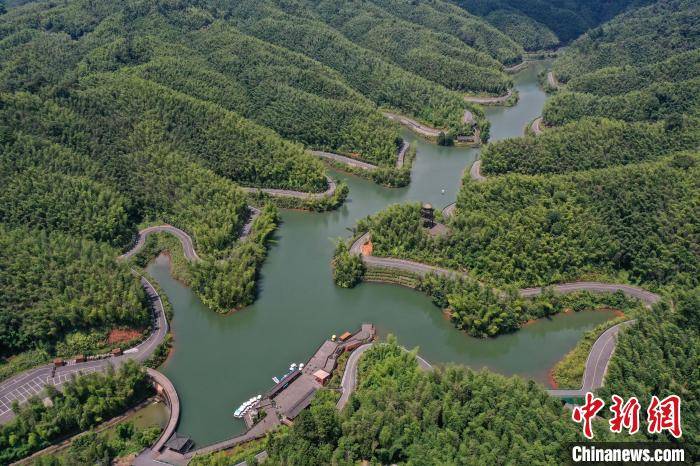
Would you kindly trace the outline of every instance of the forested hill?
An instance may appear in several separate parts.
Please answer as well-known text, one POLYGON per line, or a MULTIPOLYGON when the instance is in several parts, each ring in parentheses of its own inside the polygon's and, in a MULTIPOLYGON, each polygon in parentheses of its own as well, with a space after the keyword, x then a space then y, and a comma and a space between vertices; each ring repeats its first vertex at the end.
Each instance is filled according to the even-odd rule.
POLYGON ((649 4, 653 0, 618 0, 614 1, 598 0, 575 1, 561 0, 450 0, 471 13, 484 17, 487 21, 522 45, 527 50, 536 50, 552 48, 560 43, 567 43, 575 39, 588 30, 610 19, 624 11, 649 4))
MULTIPOLYGON (((562 57, 558 59, 554 68, 560 80, 567 81, 584 72, 588 72, 614 66, 629 66, 636 67, 655 64, 667 59, 672 55, 697 49, 700 35, 700 25, 697 20, 700 15, 700 5, 692 0, 670 0, 660 1, 646 7, 630 11, 597 28, 592 30, 574 42, 562 57)), ((690 70, 698 68, 689 65, 690 70)))
POLYGON ((697 2, 681 0, 661 2, 626 13, 590 32, 572 44, 553 64, 554 74, 567 84, 547 101, 542 114, 547 128, 542 135, 496 142, 484 150, 482 167, 485 174, 522 173, 565 173, 569 171, 635 163, 660 157, 679 150, 696 149, 700 143, 700 7, 697 2))
MULTIPOLYGON (((384 119, 379 110, 385 108, 410 116, 430 125, 457 133, 472 131, 461 123, 465 107, 461 92, 502 94, 513 83, 502 71, 503 65, 521 61, 521 47, 485 22, 441 1, 416 12, 399 1, 356 2, 342 9, 329 2, 202 2, 181 0, 177 2, 140 1, 135 3, 74 1, 58 4, 35 2, 8 10, 0 26, 3 87, 11 91, 67 88, 91 74, 104 71, 135 74, 168 87, 159 94, 174 90, 222 107, 308 147, 352 154, 387 167, 395 161, 398 127, 384 119)), ((284 181, 257 175, 251 184, 284 186, 284 181)), ((278 157, 294 159, 294 151, 282 150, 278 157)), ((480 109, 470 108, 482 125, 480 109)))

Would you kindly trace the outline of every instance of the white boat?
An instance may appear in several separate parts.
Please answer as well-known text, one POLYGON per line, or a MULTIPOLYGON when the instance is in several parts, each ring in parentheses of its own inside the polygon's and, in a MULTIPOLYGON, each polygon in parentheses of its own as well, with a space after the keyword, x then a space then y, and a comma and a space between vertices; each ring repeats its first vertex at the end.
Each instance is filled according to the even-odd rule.
POLYGON ((239 406, 239 407, 234 413, 234 417, 235 417, 239 418, 243 416, 253 404, 254 403, 253 399, 250 399, 245 402, 239 406))

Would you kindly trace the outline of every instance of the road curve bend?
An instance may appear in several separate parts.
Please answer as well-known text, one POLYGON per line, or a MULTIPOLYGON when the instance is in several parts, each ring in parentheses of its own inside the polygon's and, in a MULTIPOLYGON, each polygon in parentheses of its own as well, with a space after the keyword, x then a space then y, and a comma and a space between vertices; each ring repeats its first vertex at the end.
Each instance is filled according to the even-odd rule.
POLYGON ((60 390, 65 383, 70 381, 72 377, 105 370, 109 366, 118 366, 129 360, 134 360, 140 363, 144 362, 149 358, 164 339, 168 332, 168 323, 164 311, 162 300, 153 286, 145 277, 141 277, 141 283, 147 295, 153 315, 152 332, 144 341, 132 348, 124 351, 121 356, 96 359, 80 363, 70 362, 64 366, 58 367, 48 364, 22 372, 0 383, 0 426, 14 418, 14 413, 9 408, 14 400, 20 403, 26 402, 30 396, 40 395, 45 385, 51 385, 60 390))
POLYGON ((164 375, 155 369, 147 368, 147 373, 156 384, 160 387, 159 391, 165 399, 170 409, 169 419, 167 424, 159 437, 150 449, 158 453, 163 447, 169 438, 175 433, 180 415, 180 404, 179 397, 175 388, 171 381, 164 375))
POLYGON ((501 104, 507 101, 513 94, 512 89, 509 89, 505 95, 493 97, 482 97, 466 95, 464 96, 464 100, 468 102, 473 103, 485 105, 490 105, 501 104))
MULTIPOLYGON (((627 297, 639 300, 648 308, 662 299, 659 295, 637 286, 624 284, 616 284, 588 281, 578 281, 561 284, 555 284, 545 287, 535 287, 520 289, 518 294, 524 298, 530 298, 542 294, 545 290, 549 289, 558 294, 565 294, 582 291, 598 294, 621 292, 627 297)), ((367 232, 358 238, 350 247, 350 253, 359 256, 366 265, 402 271, 422 277, 431 274, 447 277, 458 278, 470 278, 466 272, 459 271, 409 260, 375 256, 362 254, 362 246, 371 240, 370 232, 367 232)))
POLYGON ((334 180, 328 176, 326 176, 328 187, 325 192, 318 193, 306 192, 273 188, 263 188, 241 187, 242 190, 248 193, 255 193, 262 192, 277 197, 290 197, 304 199, 322 199, 328 197, 332 197, 335 193, 337 186, 334 180))
POLYGON ((453 215, 456 208, 456 202, 452 202, 454 203, 449 204, 443 208, 442 213, 445 218, 449 218, 453 215))
MULTIPOLYGON (((129 251, 119 256, 117 260, 125 260, 130 258, 137 254, 145 245, 147 237, 151 234, 165 232, 173 235, 181 242, 185 258, 191 262, 197 262, 201 260, 194 247, 194 243, 191 237, 184 231, 178 228, 168 224, 164 224, 145 228, 139 231, 137 240, 129 251)), ((260 215, 261 211, 253 206, 247 206, 249 213, 249 217, 243 227, 239 241, 243 240, 250 234, 254 220, 260 215)))
POLYGON ((591 392, 600 388, 603 386, 605 377, 609 363, 615 349, 619 332, 624 328, 636 322, 636 320, 630 320, 618 324, 608 329, 599 336, 592 346, 586 361, 581 389, 551 389, 546 391, 553 396, 563 398, 583 398, 587 392, 591 392))
MULTIPOLYGON (((357 348, 352 352, 347 360, 341 383, 341 396, 336 405, 336 409, 341 410, 345 407, 357 385, 358 364, 361 357, 364 353, 372 347, 376 343, 367 343, 357 348)), ((420 368, 425 371, 431 371, 435 368, 419 355, 415 355, 420 368)), ((408 352, 406 348, 401 349, 408 352)))
POLYGON ((481 159, 475 161, 472 165, 470 169, 470 177, 473 181, 480 182, 486 181, 487 178, 481 174, 481 159))
POLYGON ((543 118, 541 116, 539 117, 538 117, 531 123, 530 128, 533 135, 539 135, 543 132, 542 127, 543 118))
POLYGON ((125 260, 130 258, 137 254, 145 245, 147 237, 151 234, 165 232, 174 235, 181 242, 185 258, 192 262, 199 262, 201 259, 195 251, 192 238, 185 232, 178 228, 168 224, 146 227, 139 231, 137 241, 130 250, 118 257, 119 260, 125 260))
MULTIPOLYGON (((546 390, 549 395, 560 398, 583 398, 587 392, 591 392, 599 389, 603 386, 609 363, 615 349, 619 332, 623 329, 635 323, 635 319, 614 325, 602 333, 596 340, 592 346, 585 365, 582 385, 580 389, 550 389, 546 390)), ((343 410, 357 386, 357 380, 358 364, 361 356, 375 344, 369 343, 357 348, 350 356, 346 364, 341 383, 341 396, 336 405, 337 410, 343 410)), ((417 355, 417 360, 420 368, 426 371, 431 371, 435 368, 423 358, 417 355)))

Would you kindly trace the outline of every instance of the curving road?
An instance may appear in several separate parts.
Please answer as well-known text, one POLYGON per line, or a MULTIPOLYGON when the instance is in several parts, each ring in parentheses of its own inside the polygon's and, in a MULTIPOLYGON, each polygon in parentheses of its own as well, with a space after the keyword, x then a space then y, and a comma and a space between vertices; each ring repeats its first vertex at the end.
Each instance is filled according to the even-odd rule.
POLYGON ((575 398, 584 397, 586 393, 601 388, 603 385, 608 366, 615 349, 618 335, 620 330, 636 322, 635 320, 630 320, 618 324, 608 329, 599 336, 592 346, 586 361, 584 372, 582 385, 580 389, 553 389, 547 390, 549 394, 556 397, 569 398, 575 398))
MULTIPOLYGON (((608 329, 599 336, 592 346, 585 365, 582 386, 578 389, 550 389, 546 390, 551 396, 562 398, 583 398, 587 392, 595 391, 603 386, 608 365, 614 352, 619 332, 624 328, 636 322, 636 320, 630 320, 618 324, 608 329)), ((363 354, 372 347, 374 343, 368 343, 357 348, 350 356, 346 364, 341 383, 341 396, 336 405, 337 410, 343 410, 357 386, 357 378, 359 361, 363 354)), ((426 371, 432 371, 434 367, 424 359, 418 355, 417 358, 420 368, 426 371)))
POLYGON ((543 118, 541 116, 533 120, 533 121, 530 126, 531 132, 532 130, 533 135, 539 135, 543 132, 542 127, 543 118))
POLYGON ((475 161, 472 165, 470 169, 470 178, 475 181, 477 182, 481 182, 486 181, 486 177, 481 174, 481 159, 475 161))
MULTIPOLYGON (((598 294, 621 292, 627 297, 640 300, 645 306, 650 307, 661 300, 660 296, 637 286, 622 284, 616 284, 588 281, 579 281, 563 284, 556 284, 546 287, 535 287, 520 289, 518 294, 524 298, 530 298, 539 295, 548 289, 560 294, 566 294, 574 292, 585 291, 598 294)), ((362 246, 371 240, 369 231, 358 238, 350 247, 350 253, 361 257, 364 263, 368 265, 407 272, 421 277, 430 274, 434 274, 440 276, 460 278, 471 278, 466 272, 458 271, 408 260, 367 255, 362 255, 362 246)))
POLYGON ((471 103, 475 103, 485 105, 492 105, 505 103, 513 94, 512 89, 509 89, 505 95, 493 97, 482 97, 466 95, 464 96, 464 100, 471 103))
POLYGON ((153 286, 145 277, 141 277, 141 283, 145 291, 153 313, 153 331, 148 338, 136 346, 127 350, 120 356, 94 360, 81 363, 69 363, 63 367, 54 368, 53 363, 34 368, 12 377, 0 383, 0 424, 4 424, 15 417, 10 407, 14 400, 24 404, 30 397, 42 394, 45 385, 52 385, 60 390, 64 384, 76 376, 104 370, 109 366, 117 367, 128 360, 134 360, 142 363, 150 357, 165 337, 168 331, 168 324, 161 299, 153 286))
MULTIPOLYGON (((309 152, 315 156, 325 159, 337 162, 356 168, 369 171, 375 170, 379 168, 377 165, 354 158, 331 152, 313 150, 309 152)), ((407 141, 403 141, 402 144, 397 153, 396 168, 402 168, 405 160, 405 155, 410 145, 407 141)))
POLYGON ((552 71, 547 72, 547 81, 550 87, 554 89, 559 89, 560 87, 561 86, 556 77, 552 71))
POLYGON ((335 193, 337 187, 335 181, 328 176, 326 176, 328 187, 325 192, 318 193, 304 192, 291 190, 272 188, 263 188, 241 187, 242 190, 248 193, 255 193, 262 192, 277 197, 291 197, 305 199, 321 199, 327 197, 332 197, 335 193))
POLYGON ((452 216, 456 208, 456 202, 452 202, 454 203, 449 204, 443 208, 442 213, 445 218, 448 218, 452 216))
POLYGON ((163 430, 161 434, 150 450, 158 453, 163 447, 169 438, 174 434, 179 421, 180 411, 180 404, 179 397, 175 388, 171 381, 164 375, 156 370, 147 367, 147 372, 153 381, 160 386, 163 394, 167 401, 170 411, 168 423, 163 430))
POLYGON ((357 384, 357 367, 359 360, 363 353, 370 349, 373 345, 373 343, 369 343, 361 346, 354 350, 350 355, 347 361, 341 382, 341 386, 342 394, 336 405, 337 410, 342 410, 349 400, 352 393, 355 389, 357 384))
POLYGON ((119 260, 125 260, 130 258, 137 254, 145 245, 147 237, 151 234, 165 232, 172 234, 179 239, 182 245, 185 258, 193 262, 201 261, 201 259, 195 251, 192 238, 185 232, 178 228, 168 224, 153 226, 145 228, 139 231, 137 241, 130 250, 118 257, 119 260))
MULTIPOLYGON (((123 254, 118 256, 118 260, 125 260, 130 258, 137 254, 145 245, 147 237, 151 234, 165 232, 173 235, 180 240, 185 258, 192 262, 197 262, 201 260, 196 251, 191 237, 185 232, 178 228, 168 224, 146 227, 138 232, 138 238, 130 250, 123 254)), ((242 229, 239 241, 244 240, 250 234, 254 220, 260 215, 261 211, 253 206, 248 206, 249 217, 242 229)))
MULTIPOLYGON (((342 410, 349 400, 351 395, 356 388, 357 384, 358 364, 362 355, 374 345, 374 343, 368 343, 359 347, 353 351, 347 361, 341 382, 341 396, 336 405, 337 410, 342 410)), ((418 354, 416 358, 420 368, 425 371, 431 371, 435 368, 418 354)), ((407 351, 407 349, 401 348, 407 351)))

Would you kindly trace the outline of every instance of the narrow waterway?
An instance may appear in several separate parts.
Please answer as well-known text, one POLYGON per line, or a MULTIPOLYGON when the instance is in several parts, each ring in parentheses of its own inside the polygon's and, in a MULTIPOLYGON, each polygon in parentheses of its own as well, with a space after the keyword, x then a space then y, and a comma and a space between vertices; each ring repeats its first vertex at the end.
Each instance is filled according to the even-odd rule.
MULTIPOLYGON (((321 214, 285 211, 262 271, 258 299, 255 304, 229 316, 220 316, 207 309, 189 289, 170 277, 167 258, 161 257, 149 266, 149 271, 160 284, 173 305, 175 317, 172 323, 175 337, 174 352, 162 370, 176 386, 182 402, 182 414, 178 432, 192 437, 199 446, 229 437, 245 428, 230 415, 241 402, 272 387, 271 377, 283 374, 291 362, 305 361, 324 338, 357 328, 362 322, 374 322, 382 336, 392 332, 407 347, 418 347, 425 358, 434 363, 460 363, 476 368, 486 367, 503 374, 517 374, 546 383, 548 371, 578 340, 585 331, 612 316, 608 312, 586 312, 539 321, 513 334, 487 340, 471 338, 457 331, 423 293, 391 285, 363 284, 351 290, 337 288, 332 281, 330 263, 336 237, 347 237, 358 219, 377 212, 392 203, 426 201, 439 208, 455 200, 463 169, 475 160, 479 150, 440 147, 424 142, 406 131, 405 136, 417 145, 418 151, 409 187, 401 189, 382 188, 368 181, 338 173, 334 175, 349 182, 350 197, 344 206, 335 212, 321 214)), ((520 102, 515 108, 489 108, 492 140, 521 135, 525 125, 541 113, 545 95, 538 87, 536 77, 543 64, 537 64, 515 76, 520 102)))

